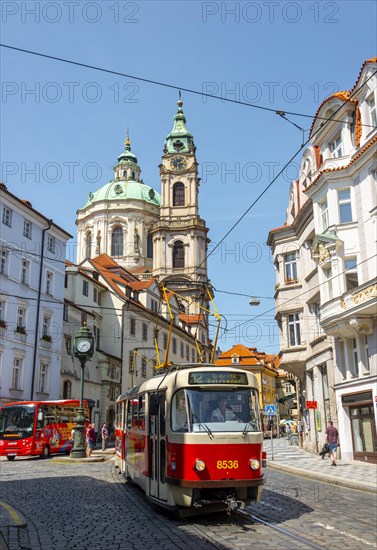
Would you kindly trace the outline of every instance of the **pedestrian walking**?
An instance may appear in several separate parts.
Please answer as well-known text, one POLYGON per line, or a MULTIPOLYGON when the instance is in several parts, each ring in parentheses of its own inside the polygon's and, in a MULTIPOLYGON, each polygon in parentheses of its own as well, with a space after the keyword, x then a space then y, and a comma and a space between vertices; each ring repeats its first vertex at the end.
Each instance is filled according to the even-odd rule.
POLYGON ((336 467, 336 462, 337 448, 339 445, 339 434, 337 429, 333 426, 333 422, 329 419, 328 424, 326 431, 326 440, 329 449, 332 462, 331 465, 336 467))
POLYGON ((94 428, 94 424, 90 424, 86 434, 87 452, 87 457, 90 457, 96 444, 96 437, 94 428))
POLYGON ((106 450, 107 443, 109 436, 109 431, 108 431, 106 423, 104 423, 101 429, 102 447, 102 451, 106 450))
POLYGON ((70 433, 70 439, 72 444, 71 451, 73 450, 74 444, 75 431, 75 427, 74 425, 70 433))

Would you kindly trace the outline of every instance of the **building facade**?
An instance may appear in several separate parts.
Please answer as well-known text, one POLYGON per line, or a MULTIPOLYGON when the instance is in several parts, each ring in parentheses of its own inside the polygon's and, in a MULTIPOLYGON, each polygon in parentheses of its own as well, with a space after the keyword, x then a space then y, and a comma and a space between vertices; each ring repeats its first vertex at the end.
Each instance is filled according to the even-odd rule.
POLYGON ((326 335, 321 325, 320 291, 317 266, 312 257, 310 247, 315 235, 312 203, 305 194, 310 174, 317 169, 317 150, 311 145, 305 150, 301 163, 299 179, 291 183, 285 224, 281 227, 271 230, 267 242, 271 247, 276 273, 275 299, 277 320, 280 338, 280 366, 286 371, 294 374, 297 398, 296 403, 297 408, 293 416, 302 426, 302 444, 305 449, 312 452, 319 452, 323 442, 327 421, 331 419, 337 424, 335 394, 331 387, 334 383, 333 374, 333 343, 331 338, 326 335), (307 401, 317 401, 317 409, 307 409, 307 401))
POLYGON ((71 236, 52 221, 34 209, 30 203, 19 198, 10 192, 4 184, 0 184, 1 235, 0 242, 1 255, 0 282, 0 403, 21 400, 40 400, 57 399, 59 395, 59 382, 62 348, 62 334, 64 291, 64 275, 66 243, 71 236))
POLYGON ((306 191, 307 196, 313 201, 315 236, 311 247, 313 258, 318 266, 321 304, 321 324, 324 331, 334 339, 335 358, 334 371, 334 387, 338 417, 342 457, 377 462, 376 416, 377 392, 377 251, 376 243, 377 227, 377 160, 376 155, 377 133, 377 79, 376 74, 377 58, 365 62, 352 90, 335 94, 325 100, 318 110, 311 129, 311 141, 320 153, 321 163, 306 191), (329 119, 326 125, 322 125, 323 118, 329 119))
POLYGON ((311 144, 304 152, 300 167, 299 180, 291 185, 286 225, 270 231, 268 242, 272 249, 277 273, 277 281, 275 298, 281 345, 281 366, 298 376, 301 383, 299 405, 304 424, 304 447, 316 452, 323 442, 325 425, 330 418, 339 431, 342 457, 376 461, 377 338, 376 329, 377 304, 376 261, 376 152, 377 134, 376 95, 376 58, 365 62, 352 91, 334 93, 322 103, 314 119, 310 134, 311 144))

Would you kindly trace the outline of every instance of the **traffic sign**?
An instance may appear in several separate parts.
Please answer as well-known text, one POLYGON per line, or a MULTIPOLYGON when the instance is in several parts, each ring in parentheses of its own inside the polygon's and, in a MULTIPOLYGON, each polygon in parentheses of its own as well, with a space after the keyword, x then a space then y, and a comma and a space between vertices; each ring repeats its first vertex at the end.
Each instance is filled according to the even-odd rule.
POLYGON ((265 405, 265 413, 270 416, 272 416, 276 415, 276 406, 274 405, 265 405))

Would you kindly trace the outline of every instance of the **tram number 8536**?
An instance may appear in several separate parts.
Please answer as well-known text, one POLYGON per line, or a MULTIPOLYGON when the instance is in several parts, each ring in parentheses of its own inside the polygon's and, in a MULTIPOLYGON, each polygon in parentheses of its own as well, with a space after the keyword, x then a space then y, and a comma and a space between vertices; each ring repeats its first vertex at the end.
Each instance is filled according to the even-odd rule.
POLYGON ((238 460, 221 460, 217 461, 217 469, 236 469, 239 467, 238 460))

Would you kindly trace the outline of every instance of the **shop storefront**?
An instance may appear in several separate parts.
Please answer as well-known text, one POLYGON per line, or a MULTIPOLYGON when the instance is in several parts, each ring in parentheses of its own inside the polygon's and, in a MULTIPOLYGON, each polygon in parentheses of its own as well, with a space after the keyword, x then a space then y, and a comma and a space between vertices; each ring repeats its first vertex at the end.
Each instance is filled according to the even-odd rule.
POLYGON ((377 447, 376 424, 372 391, 367 391, 359 393, 342 395, 342 406, 347 411, 350 424, 350 429, 352 437, 353 457, 355 460, 359 460, 377 463, 377 447))

